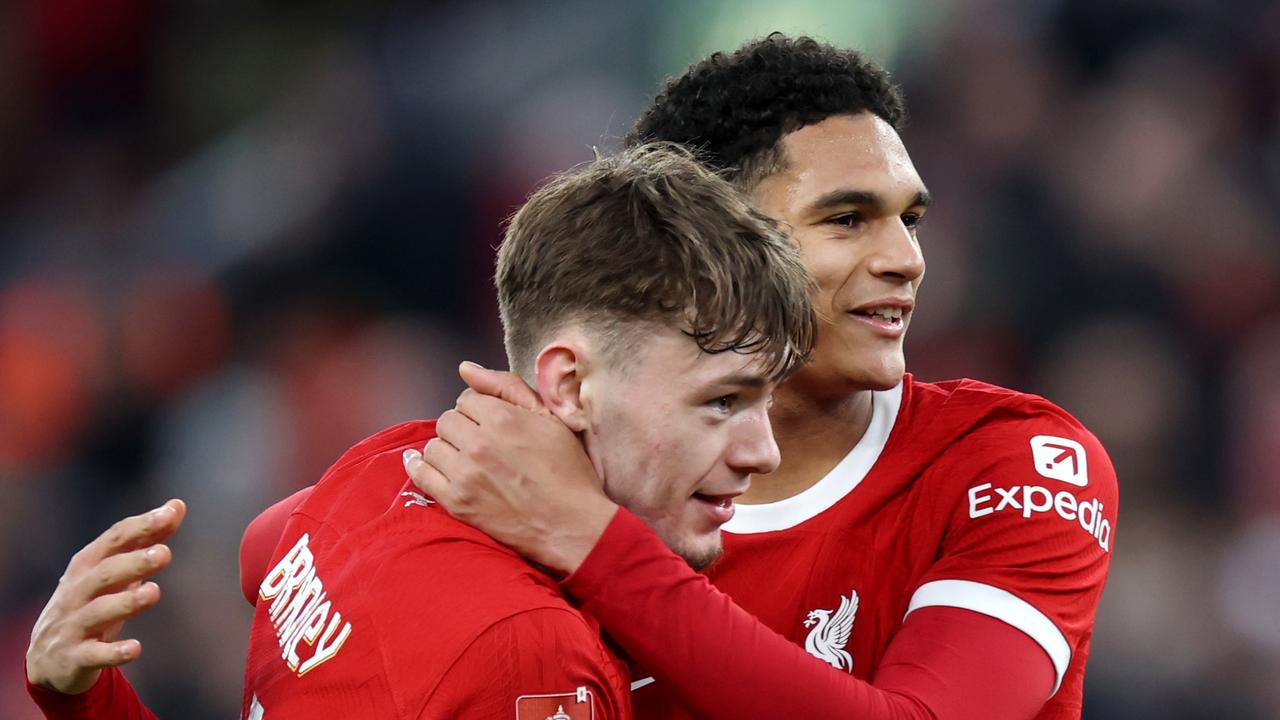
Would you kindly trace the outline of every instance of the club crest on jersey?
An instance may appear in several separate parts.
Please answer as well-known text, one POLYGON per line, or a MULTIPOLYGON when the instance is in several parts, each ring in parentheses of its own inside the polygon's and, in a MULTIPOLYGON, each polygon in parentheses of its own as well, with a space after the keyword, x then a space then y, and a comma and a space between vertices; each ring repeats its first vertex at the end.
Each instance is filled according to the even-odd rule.
POLYGON ((836 610, 816 609, 810 611, 803 622, 803 626, 812 628, 806 638, 805 647, 807 652, 839 669, 851 672, 853 667, 853 659, 845 648, 851 635, 852 628, 859 604, 859 597, 856 590, 852 590, 849 596, 841 596, 839 606, 836 610))

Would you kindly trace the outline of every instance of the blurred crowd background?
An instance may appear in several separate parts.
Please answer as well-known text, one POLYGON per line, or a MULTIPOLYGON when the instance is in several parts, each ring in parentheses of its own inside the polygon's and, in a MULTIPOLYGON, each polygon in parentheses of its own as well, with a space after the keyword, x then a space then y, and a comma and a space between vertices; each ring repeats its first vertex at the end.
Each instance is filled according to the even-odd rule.
POLYGON ((146 653, 127 673, 163 718, 236 718, 250 612, 237 583, 237 547, 242 527, 265 506, 312 481, 349 445, 387 424, 441 413, 458 393, 457 361, 504 364, 490 277, 500 224, 542 177, 616 145, 664 79, 706 54, 776 30, 814 35, 878 58, 905 87, 912 119, 903 136, 936 201, 920 234, 930 268, 908 342, 908 367, 924 380, 968 376, 1047 396, 1081 418, 1111 450, 1123 493, 1110 582, 1100 608, 1086 687, 1085 718, 1280 718, 1280 4, 1247 0, 861 1, 776 0, 463 2, 172 0, 11 0, 0 5, 0 657, 0 718, 37 718, 22 689, 20 667, 32 624, 72 553, 117 518, 180 496, 191 506, 159 608, 134 626, 146 653))

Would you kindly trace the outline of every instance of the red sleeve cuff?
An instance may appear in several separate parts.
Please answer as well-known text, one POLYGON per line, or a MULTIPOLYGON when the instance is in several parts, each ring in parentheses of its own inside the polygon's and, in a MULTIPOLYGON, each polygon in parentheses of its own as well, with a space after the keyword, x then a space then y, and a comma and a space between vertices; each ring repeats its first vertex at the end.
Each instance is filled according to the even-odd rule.
POLYGON ((23 665, 24 680, 28 694, 48 719, 55 720, 76 720, 92 717, 95 705, 94 698, 110 692, 110 673, 119 671, 114 668, 104 670, 91 688, 83 693, 72 695, 62 693, 32 684, 27 678, 25 659, 23 665))
MULTIPOLYGON (((92 688, 82 693, 71 695, 36 686, 26 681, 27 692, 48 720, 90 720, 107 718, 135 720, 156 720, 155 715, 143 705, 119 668, 105 668, 92 688)), ((24 682, 26 678, 25 658, 23 665, 24 682)))

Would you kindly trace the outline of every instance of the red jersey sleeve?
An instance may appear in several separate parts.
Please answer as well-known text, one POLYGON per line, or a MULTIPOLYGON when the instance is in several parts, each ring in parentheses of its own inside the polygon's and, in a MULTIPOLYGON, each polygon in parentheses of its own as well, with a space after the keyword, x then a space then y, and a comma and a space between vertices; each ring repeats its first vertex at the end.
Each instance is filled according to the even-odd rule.
POLYGON ((157 720, 156 716, 141 701, 119 668, 108 668, 103 670, 97 682, 86 692, 75 695, 67 695, 26 683, 28 693, 48 720, 157 720))
POLYGON ((1043 703, 1053 671, 1038 646, 1023 633, 990 617, 954 608, 939 608, 916 614, 894 638, 875 686, 828 666, 750 616, 671 551, 635 516, 622 508, 580 568, 563 585, 632 657, 672 690, 695 716, 709 718, 827 717, 866 720, 969 720, 1031 717, 1043 703), (968 701, 973 697, 990 698, 987 706, 968 701))
POLYGON ((908 615, 924 607, 948 606, 990 615, 1023 631, 1039 644, 1055 666, 1054 693, 1065 683, 1081 683, 1096 610, 1108 571, 1115 534, 1118 493, 1114 468, 1098 440, 1069 415, 1042 399, 1029 397, 1020 405, 998 414, 965 435, 934 466, 935 477, 956 490, 938 496, 951 505, 936 510, 947 515, 941 555, 920 580, 910 600, 908 615))
POLYGON ((451 667, 416 718, 459 717, 513 718, 517 720, 544 720, 550 716, 574 720, 615 720, 631 718, 628 677, 620 671, 620 664, 605 652, 598 632, 572 611, 555 608, 542 608, 526 611, 497 622, 480 635, 451 667))
POLYGON ((239 552, 242 593, 250 605, 254 605, 258 596, 258 589, 267 572, 271 558, 284 530, 287 520, 292 513, 311 493, 315 486, 309 486, 276 503, 257 516, 246 529, 241 541, 239 552))

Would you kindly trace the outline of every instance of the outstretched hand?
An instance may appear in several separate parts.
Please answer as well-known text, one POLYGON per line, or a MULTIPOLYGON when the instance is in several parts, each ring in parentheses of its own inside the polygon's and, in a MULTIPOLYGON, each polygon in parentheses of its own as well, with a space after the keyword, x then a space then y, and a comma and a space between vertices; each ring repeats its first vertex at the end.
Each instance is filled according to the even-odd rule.
POLYGON ((537 394, 514 373, 485 369, 473 363, 463 363, 458 372, 469 387, 459 396, 456 407, 442 415, 436 425, 437 436, 420 451, 410 450, 405 453, 405 469, 418 489, 438 502, 455 517, 475 527, 541 565, 569 574, 578 568, 607 526, 618 508, 606 495, 579 438, 543 407, 537 394))
POLYGON ((185 518, 186 504, 176 498, 149 512, 121 520, 77 553, 71 560, 54 593, 36 621, 25 660, 29 683, 65 694, 80 694, 94 686, 103 668, 126 664, 141 655, 141 643, 135 639, 116 640, 125 622, 154 605, 160 598, 159 586, 146 580, 169 565, 173 554, 162 542, 175 532, 185 518))

